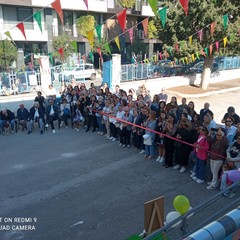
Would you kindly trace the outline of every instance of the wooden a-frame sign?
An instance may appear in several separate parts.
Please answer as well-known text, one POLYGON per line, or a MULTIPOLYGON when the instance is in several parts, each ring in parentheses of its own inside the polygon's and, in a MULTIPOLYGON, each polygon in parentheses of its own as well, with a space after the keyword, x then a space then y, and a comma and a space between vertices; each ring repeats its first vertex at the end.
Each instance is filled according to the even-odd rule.
POLYGON ((144 203, 144 228, 148 235, 151 233, 164 226, 164 196, 162 196, 160 197, 144 203))

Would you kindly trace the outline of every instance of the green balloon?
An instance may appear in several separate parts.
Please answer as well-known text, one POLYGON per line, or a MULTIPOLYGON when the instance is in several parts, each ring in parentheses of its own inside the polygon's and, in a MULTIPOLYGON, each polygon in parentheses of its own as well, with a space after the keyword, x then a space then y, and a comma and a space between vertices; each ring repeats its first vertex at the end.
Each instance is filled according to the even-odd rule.
POLYGON ((184 214, 189 210, 190 206, 190 202, 188 198, 186 196, 182 195, 179 195, 175 197, 173 203, 175 210, 179 212, 182 216, 184 214))

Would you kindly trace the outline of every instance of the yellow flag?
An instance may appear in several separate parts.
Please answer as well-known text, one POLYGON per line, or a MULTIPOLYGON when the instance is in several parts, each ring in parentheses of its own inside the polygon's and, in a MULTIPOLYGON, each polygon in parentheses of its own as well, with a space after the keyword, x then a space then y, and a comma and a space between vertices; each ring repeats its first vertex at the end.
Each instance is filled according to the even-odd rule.
POLYGON ((116 43, 119 50, 120 52, 120 45, 119 38, 118 37, 114 37, 116 38, 114 39, 116 43))
POLYGON ((223 39, 224 47, 225 49, 227 42, 227 37, 225 37, 223 39))
POLYGON ((190 36, 189 39, 189 44, 192 45, 192 36, 190 36))
POLYGON ((193 63, 195 60, 195 55, 193 53, 191 56, 192 58, 193 63))
POLYGON ((157 56, 155 54, 154 56, 154 60, 156 63, 157 59, 157 56))
POLYGON ((94 43, 94 30, 92 30, 86 33, 88 34, 86 36, 89 41, 89 43, 92 50, 94 43))
POLYGON ((189 58, 185 57, 186 62, 188 65, 188 59, 189 58))

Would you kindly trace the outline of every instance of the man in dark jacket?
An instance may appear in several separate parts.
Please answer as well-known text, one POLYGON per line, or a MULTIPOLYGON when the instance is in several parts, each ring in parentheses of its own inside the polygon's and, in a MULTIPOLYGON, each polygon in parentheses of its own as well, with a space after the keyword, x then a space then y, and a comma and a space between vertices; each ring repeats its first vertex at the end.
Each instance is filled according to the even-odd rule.
POLYGON ((20 104, 19 107, 19 109, 17 111, 17 116, 18 126, 21 126, 22 128, 23 131, 25 127, 26 129, 27 127, 27 123, 29 115, 29 111, 24 107, 24 104, 20 104))
POLYGON ((0 111, 0 128, 2 132, 3 136, 4 135, 4 131, 5 127, 9 127, 9 123, 11 126, 11 130, 12 134, 14 134, 14 130, 15 118, 15 114, 9 110, 7 109, 0 111))
POLYGON ((59 114, 59 108, 58 106, 54 104, 54 100, 53 99, 49 99, 49 104, 46 109, 45 111, 46 113, 47 119, 47 123, 45 127, 48 128, 49 123, 51 126, 52 132, 55 133, 55 129, 53 121, 54 122, 56 120, 60 121, 59 114))

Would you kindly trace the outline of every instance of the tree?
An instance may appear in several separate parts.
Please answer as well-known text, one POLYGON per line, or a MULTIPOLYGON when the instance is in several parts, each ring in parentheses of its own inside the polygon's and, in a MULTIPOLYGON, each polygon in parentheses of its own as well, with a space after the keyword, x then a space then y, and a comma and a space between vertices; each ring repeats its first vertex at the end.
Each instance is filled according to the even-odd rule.
POLYGON ((84 15, 86 16, 82 16, 77 19, 76 20, 76 26, 78 33, 79 34, 85 36, 88 34, 86 33, 94 29, 95 25, 95 20, 94 16, 90 15, 84 15))
POLYGON ((74 49, 71 43, 72 43, 71 37, 68 35, 64 34, 53 38, 53 50, 54 48, 53 57, 56 58, 61 59, 62 57, 60 53, 59 54, 59 49, 62 48, 63 48, 63 56, 64 58, 62 59, 63 61, 67 59, 69 57, 74 53, 74 49))
POLYGON ((135 0, 122 0, 118 2, 124 7, 129 8, 133 8, 135 5, 135 0))
POLYGON ((207 89, 209 82, 214 56, 221 55, 231 55, 238 54, 240 49, 239 43, 239 38, 237 30, 239 28, 240 20, 239 14, 240 12, 239 4, 238 0, 224 1, 226 0, 195 0, 189 1, 188 11, 188 15, 186 16, 179 1, 172 2, 170 0, 163 3, 168 8, 166 25, 163 30, 161 23, 158 19, 155 24, 159 30, 159 38, 164 44, 165 53, 186 62, 201 55, 205 57, 204 66, 200 87, 204 89, 207 89), (213 22, 215 26, 214 32, 212 35, 211 32, 210 27, 213 22), (226 48, 223 45, 223 40, 226 36, 228 40, 226 48), (228 24, 228 25, 224 27, 223 20, 225 14, 228 24), (216 42, 219 42, 219 52, 216 48, 216 42), (202 30, 202 38, 200 42, 199 36, 202 30), (190 44, 189 39, 192 35, 192 44, 190 44), (213 51, 210 55, 210 51, 211 47, 213 51))
POLYGON ((148 38, 150 39, 154 39, 158 37, 157 29, 155 25, 153 20, 151 20, 150 22, 149 20, 148 27, 148 38))
POLYGON ((1 67, 6 69, 10 66, 11 66, 13 62, 17 59, 18 52, 17 51, 17 47, 11 42, 7 40, 2 40, 0 43, 0 65, 1 67))

